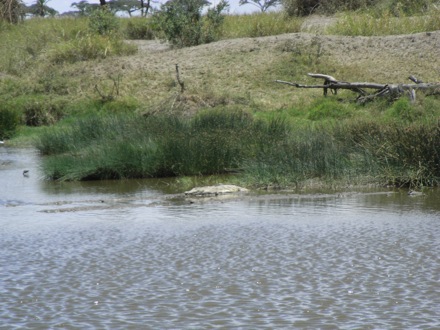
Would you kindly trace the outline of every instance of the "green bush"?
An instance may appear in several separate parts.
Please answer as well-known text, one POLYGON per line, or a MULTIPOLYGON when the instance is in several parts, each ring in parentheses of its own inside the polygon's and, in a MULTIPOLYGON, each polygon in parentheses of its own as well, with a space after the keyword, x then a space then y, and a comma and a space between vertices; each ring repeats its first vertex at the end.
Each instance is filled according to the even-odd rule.
POLYGON ((155 38, 155 33, 151 25, 151 22, 145 18, 130 18, 128 22, 125 30, 125 34, 127 39, 135 40, 142 39, 147 40, 151 40, 155 38))
POLYGON ((202 15, 202 10, 208 3, 204 0, 176 0, 168 2, 161 6, 161 10, 154 15, 153 19, 157 27, 162 31, 169 42, 178 47, 188 47, 210 42, 217 40, 223 19, 222 12, 228 5, 226 1, 222 0, 214 8, 209 8, 206 15, 202 15))
POLYGON ((106 8, 100 8, 93 11, 89 17, 89 27, 92 32, 101 35, 107 35, 117 33, 119 29, 119 24, 118 20, 114 14, 110 10, 106 8))
POLYGON ((30 126, 41 126, 54 124, 60 120, 65 115, 64 109, 66 105, 66 101, 62 98, 54 98, 41 95, 24 95, 22 96, 16 97, 2 102, 2 108, 7 109, 17 115, 20 119, 20 123, 30 126))
POLYGON ((16 131, 17 127, 21 124, 21 116, 19 112, 12 109, 7 108, 9 107, 2 105, 4 106, 0 106, 0 140, 7 139, 12 137, 16 131))
POLYGON ((104 35, 85 33, 80 33, 73 39, 55 44, 47 51, 47 57, 51 63, 59 64, 66 63, 74 63, 80 61, 84 61, 102 58, 106 58, 110 56, 125 55, 134 54, 138 49, 133 45, 129 45, 117 36, 113 35, 104 35))

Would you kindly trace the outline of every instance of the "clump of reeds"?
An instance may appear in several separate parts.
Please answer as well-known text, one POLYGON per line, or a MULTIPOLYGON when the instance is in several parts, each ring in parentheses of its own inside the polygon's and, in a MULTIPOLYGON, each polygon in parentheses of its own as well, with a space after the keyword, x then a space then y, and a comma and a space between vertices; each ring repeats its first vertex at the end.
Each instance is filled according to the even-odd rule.
MULTIPOLYGON (((36 147, 45 155, 44 170, 48 178, 60 180, 75 180, 142 177, 157 177, 223 173, 239 169, 245 157, 250 157, 252 149, 250 147, 255 136, 262 134, 257 131, 259 127, 248 114, 238 112, 209 111, 201 114, 192 119, 166 116, 156 116, 142 117, 135 115, 90 115, 67 125, 49 128, 40 137, 36 147)), ((266 140, 260 137, 261 141, 266 140)))
POLYGON ((331 124, 323 122, 315 125, 291 126, 283 119, 275 117, 269 120, 257 120, 246 112, 210 110, 191 118, 152 115, 143 117, 137 115, 119 114, 90 115, 78 120, 49 128, 40 136, 37 147, 45 156, 43 165, 47 178, 58 180, 75 180, 162 177, 219 174, 239 171, 248 185, 261 186, 273 185, 282 186, 295 185, 309 179, 356 181, 360 177, 372 178, 375 183, 404 186, 437 185, 440 181, 440 121, 429 123, 397 121, 381 122, 373 120, 347 120, 331 124))
POLYGON ((349 125, 339 126, 336 134, 339 140, 343 140, 352 153, 366 155, 366 159, 380 182, 398 186, 438 185, 440 178, 440 120, 428 123, 409 123, 395 121, 383 123, 372 120, 353 122, 349 125))
POLYGON ((302 127, 285 135, 284 138, 270 144, 261 144, 257 151, 256 157, 247 162, 246 173, 247 181, 254 185, 261 186, 273 185, 278 186, 295 185, 307 179, 316 178, 337 179, 352 169, 349 163, 349 155, 344 148, 340 141, 337 141, 328 129, 318 129, 310 127, 302 127))
POLYGON ((400 15, 397 15, 390 10, 376 11, 371 11, 356 13, 350 12, 339 18, 337 23, 328 29, 327 33, 332 34, 352 36, 377 36, 390 35, 409 34, 428 31, 440 30, 440 21, 438 18, 440 14, 440 9, 433 7, 430 11, 426 12, 421 15, 409 16, 402 12, 400 15))
POLYGON ((227 15, 225 18, 222 26, 221 39, 226 39, 250 37, 258 37, 288 33, 293 33, 300 32, 303 19, 298 17, 288 17, 281 12, 271 12, 269 13, 258 13, 243 15, 227 15))
POLYGON ((70 63, 95 59, 103 59, 112 56, 128 55, 136 53, 137 49, 135 46, 127 44, 121 39, 112 35, 103 35, 86 33, 78 33, 73 39, 55 44, 48 49, 46 54, 47 58, 50 62, 58 64, 67 62, 70 63))

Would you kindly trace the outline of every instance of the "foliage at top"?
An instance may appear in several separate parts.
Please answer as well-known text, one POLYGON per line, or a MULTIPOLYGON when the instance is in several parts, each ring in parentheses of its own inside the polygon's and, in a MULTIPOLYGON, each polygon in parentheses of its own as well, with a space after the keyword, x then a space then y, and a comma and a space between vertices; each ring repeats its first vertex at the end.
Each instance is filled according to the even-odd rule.
POLYGON ((240 0, 239 4, 242 5, 250 4, 255 6, 259 8, 261 11, 262 12, 266 12, 269 8, 274 7, 275 7, 281 4, 282 1, 280 0, 240 0))
POLYGON ((58 12, 54 9, 48 6, 48 2, 51 0, 36 0, 36 2, 30 6, 29 6, 25 8, 25 12, 34 16, 44 17, 49 16, 53 16, 57 14, 58 12))
MULTIPOLYGON (((141 17, 146 17, 152 8, 152 0, 140 0, 142 1, 134 0, 114 0, 112 1, 106 1, 105 6, 109 9, 114 13, 119 12, 127 13, 131 17, 133 13, 139 12, 141 17)), ((88 16, 102 5, 96 4, 91 4, 87 1, 83 0, 81 1, 72 3, 71 7, 76 9, 79 16, 88 16)))

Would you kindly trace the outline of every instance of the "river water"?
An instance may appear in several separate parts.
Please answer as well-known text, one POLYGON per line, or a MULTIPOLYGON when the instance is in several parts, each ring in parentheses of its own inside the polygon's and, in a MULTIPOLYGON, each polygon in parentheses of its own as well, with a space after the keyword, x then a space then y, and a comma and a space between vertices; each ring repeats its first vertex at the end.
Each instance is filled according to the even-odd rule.
POLYGON ((321 195, 252 195, 230 200, 175 201, 167 199, 167 184, 151 180, 137 180, 110 182, 64 183, 44 182, 38 173, 39 158, 34 151, 0 148, 0 329, 337 329, 440 329, 440 192, 428 189, 423 196, 410 196, 403 190, 321 195), (22 175, 24 169, 29 169, 29 178, 22 175))

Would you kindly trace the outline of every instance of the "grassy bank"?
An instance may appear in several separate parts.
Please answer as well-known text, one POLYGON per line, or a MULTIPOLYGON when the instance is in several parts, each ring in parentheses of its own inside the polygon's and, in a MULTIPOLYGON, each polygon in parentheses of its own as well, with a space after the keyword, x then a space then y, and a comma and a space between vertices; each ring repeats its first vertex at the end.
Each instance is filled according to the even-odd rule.
POLYGON ((85 19, 32 19, 16 26, 4 25, 0 31, 0 139, 12 139, 18 144, 36 141, 43 155, 45 176, 55 180, 78 180, 178 176, 237 173, 233 179, 250 186, 294 186, 312 178, 327 182, 367 183, 418 186, 439 184, 438 160, 440 101, 438 96, 419 96, 414 104, 405 99, 376 101, 361 107, 353 103, 355 95, 344 91, 326 98, 318 90, 297 90, 274 83, 275 79, 311 84, 306 72, 328 73, 344 81, 367 81, 385 83, 404 82, 410 73, 426 81, 438 81, 437 33, 413 35, 417 32, 438 29, 438 10, 410 16, 383 11, 338 14, 329 21, 338 23, 323 26, 304 23, 306 18, 289 18, 280 13, 273 13, 226 17, 218 43, 181 49, 169 49, 165 44, 125 41, 141 36, 146 39, 159 37, 145 19, 121 19, 117 33, 102 35, 91 32, 85 19), (185 84, 184 93, 176 78, 175 64, 179 64, 181 78, 185 84), (390 37, 400 32, 408 35, 390 37), (351 36, 381 36, 368 38, 351 36))
POLYGON ((183 176, 237 173, 233 179, 254 187, 276 186, 281 187, 296 186, 309 179, 317 179, 327 182, 338 180, 350 183, 368 183, 401 186, 438 185, 440 178, 440 120, 427 123, 393 122, 382 123, 370 120, 347 120, 332 123, 326 122, 309 125, 291 126, 280 116, 267 120, 257 119, 245 112, 210 110, 200 113, 192 119, 173 116, 91 115, 55 128, 45 130, 40 136, 37 147, 45 157, 43 163, 44 172, 49 179, 60 180, 116 179, 125 178, 183 176))

